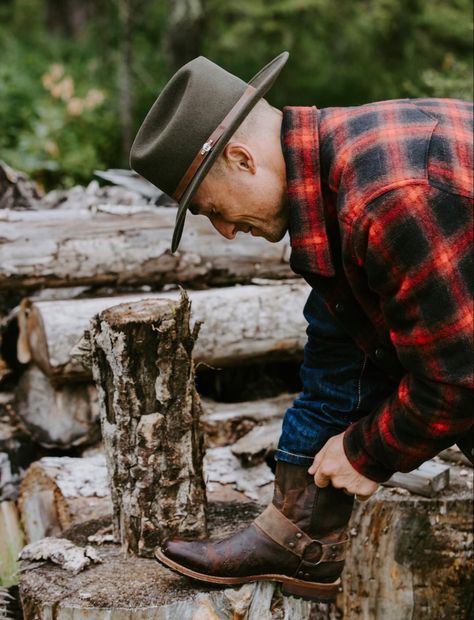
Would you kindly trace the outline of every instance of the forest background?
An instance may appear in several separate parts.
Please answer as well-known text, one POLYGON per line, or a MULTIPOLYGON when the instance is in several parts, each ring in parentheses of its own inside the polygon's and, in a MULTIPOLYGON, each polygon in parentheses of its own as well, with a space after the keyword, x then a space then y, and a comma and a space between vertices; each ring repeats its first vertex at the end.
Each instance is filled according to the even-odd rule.
POLYGON ((275 106, 293 105, 344 106, 391 98, 434 96, 472 99, 472 0, 0 0, 0 158, 15 168, 26 171, 46 189, 89 182, 96 168, 128 167, 128 152, 137 128, 162 87, 178 67, 201 53, 248 81, 266 62, 286 48, 291 59, 268 98, 275 106))

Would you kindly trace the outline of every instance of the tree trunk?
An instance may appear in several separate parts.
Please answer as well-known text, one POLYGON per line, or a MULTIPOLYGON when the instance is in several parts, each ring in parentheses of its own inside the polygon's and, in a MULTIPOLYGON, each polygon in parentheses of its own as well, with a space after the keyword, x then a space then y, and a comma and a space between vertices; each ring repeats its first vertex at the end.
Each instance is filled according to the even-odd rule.
POLYGON ((288 238, 276 244, 241 234, 232 243, 218 235, 205 217, 188 217, 186 232, 178 252, 171 255, 169 249, 177 211, 168 207, 135 207, 99 205, 94 209, 62 209, 35 211, 0 211, 0 289, 25 289, 85 285, 109 285, 184 283, 188 282, 197 287, 207 284, 219 285, 248 282, 255 277, 291 277, 292 273, 288 263, 289 247, 288 238))
POLYGON ((89 383, 82 383, 66 384, 56 387, 52 385, 50 379, 37 366, 31 365, 22 375, 15 392, 15 408, 18 416, 28 430, 34 441, 47 448, 69 448, 96 442, 100 436, 99 413, 96 391, 93 385, 89 383))
POLYGON ((444 491, 436 498, 425 498, 407 493, 400 496, 397 490, 382 490, 365 503, 357 503, 351 522, 352 545, 343 575, 344 592, 339 597, 337 606, 343 617, 352 620, 399 620, 403 618, 415 618, 419 620, 431 620, 435 618, 468 618, 473 605, 473 593, 472 512, 473 508, 472 485, 468 487, 466 478, 460 477, 459 468, 452 467, 452 487, 444 491))
POLYGON ((122 304, 104 311, 94 319, 91 331, 94 378, 98 389, 101 412, 102 435, 106 452, 114 511, 114 529, 125 550, 144 556, 151 556, 155 547, 167 536, 177 534, 199 536, 206 533, 205 488, 202 473, 203 444, 200 423, 201 406, 194 384, 194 370, 191 354, 198 330, 189 331, 190 305, 184 294, 180 302, 165 300, 148 300, 131 304, 122 304))
MULTIPOLYGON (((24 570, 21 574, 20 591, 25 620, 49 620, 53 617, 69 620, 117 620, 141 620, 146 617, 155 620, 244 620, 306 620, 314 607, 310 603, 290 597, 283 597, 274 583, 247 584, 242 587, 219 589, 185 579, 163 567, 155 560, 131 555, 123 556, 119 546, 109 544, 101 547, 95 547, 102 560, 101 564, 94 564, 75 576, 48 563, 33 570, 24 570)), ((232 506, 221 507, 211 514, 214 524, 212 535, 223 536, 250 521, 258 513, 247 506, 239 508, 232 506)), ((64 535, 83 547, 87 542, 88 536, 93 530, 94 523, 89 522, 72 529, 64 535)), ((22 568, 28 568, 29 564, 24 561, 22 568)))
MULTIPOLYGON (((221 366, 249 360, 301 357, 305 339, 306 324, 302 312, 309 290, 307 284, 299 282, 279 285, 230 287, 190 293, 193 320, 203 323, 194 354, 195 361, 221 366)), ((90 347, 88 336, 89 323, 92 317, 106 308, 121 303, 129 303, 145 299, 178 298, 178 293, 167 292, 118 297, 37 302, 23 300, 19 314, 20 340, 22 344, 23 362, 32 360, 56 383, 90 379, 89 361, 90 347)))
POLYGON ((112 507, 107 479, 105 456, 101 454, 93 457, 83 458, 61 457, 44 457, 29 467, 20 486, 18 504, 27 544, 48 536, 57 536, 73 525, 92 519, 111 517, 112 507))
POLYGON ((165 53, 172 68, 175 71, 183 65, 201 54, 202 38, 205 20, 204 0, 167 0, 170 8, 168 25, 165 33, 163 46, 165 53))

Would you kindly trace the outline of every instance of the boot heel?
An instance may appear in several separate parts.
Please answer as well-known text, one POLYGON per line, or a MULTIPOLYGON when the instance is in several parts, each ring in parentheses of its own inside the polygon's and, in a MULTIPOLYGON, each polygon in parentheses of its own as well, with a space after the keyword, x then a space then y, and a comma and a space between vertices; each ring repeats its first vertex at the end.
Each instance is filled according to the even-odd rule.
POLYGON ((301 580, 295 580, 291 582, 282 582, 282 593, 285 595, 296 596, 308 600, 331 603, 335 601, 337 595, 341 590, 341 584, 340 579, 333 583, 323 584, 325 583, 317 583, 305 582, 301 580))

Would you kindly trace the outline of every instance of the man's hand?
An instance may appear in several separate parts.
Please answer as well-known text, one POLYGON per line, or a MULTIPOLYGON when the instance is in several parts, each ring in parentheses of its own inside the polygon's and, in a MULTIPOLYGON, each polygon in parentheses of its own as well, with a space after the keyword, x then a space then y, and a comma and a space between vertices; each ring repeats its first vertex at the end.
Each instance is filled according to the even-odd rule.
POLYGON ((315 457, 312 465, 307 472, 314 476, 316 486, 321 487, 327 487, 330 483, 336 488, 343 488, 347 493, 356 495, 358 500, 365 500, 375 493, 379 486, 379 484, 365 477, 353 468, 346 456, 343 447, 343 432, 329 439, 325 445, 315 457))

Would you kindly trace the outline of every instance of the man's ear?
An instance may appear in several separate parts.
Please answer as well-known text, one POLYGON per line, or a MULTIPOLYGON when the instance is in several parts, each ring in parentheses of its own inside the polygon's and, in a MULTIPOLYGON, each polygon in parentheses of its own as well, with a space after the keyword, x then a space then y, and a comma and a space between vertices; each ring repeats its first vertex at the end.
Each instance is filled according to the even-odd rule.
POLYGON ((225 147, 222 155, 228 165, 233 169, 237 171, 249 172, 252 174, 256 174, 256 163, 255 156, 251 149, 247 145, 236 142, 229 142, 225 147))

